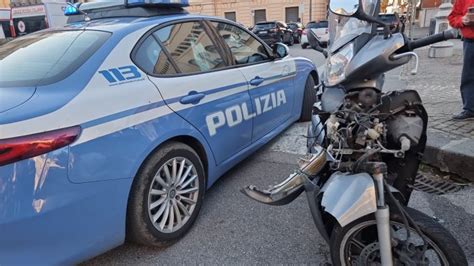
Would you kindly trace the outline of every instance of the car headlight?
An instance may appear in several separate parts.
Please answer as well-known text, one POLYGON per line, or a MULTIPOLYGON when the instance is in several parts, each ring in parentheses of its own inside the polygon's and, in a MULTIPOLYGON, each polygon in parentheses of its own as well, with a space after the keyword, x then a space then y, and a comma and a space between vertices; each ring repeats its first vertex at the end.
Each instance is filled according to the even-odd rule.
POLYGON ((353 43, 346 46, 337 53, 330 56, 329 60, 327 60, 326 68, 327 78, 327 82, 329 86, 333 86, 338 84, 345 80, 346 76, 345 75, 345 71, 349 63, 352 59, 354 54, 354 47, 353 43))

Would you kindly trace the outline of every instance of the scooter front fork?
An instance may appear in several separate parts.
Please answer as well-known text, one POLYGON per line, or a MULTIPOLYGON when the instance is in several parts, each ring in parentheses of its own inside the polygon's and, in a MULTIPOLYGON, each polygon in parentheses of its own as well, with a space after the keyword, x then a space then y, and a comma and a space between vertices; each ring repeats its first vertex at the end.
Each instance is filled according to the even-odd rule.
POLYGON ((381 172, 373 175, 374 180, 376 184, 377 190, 377 210, 375 213, 379 243, 380 252, 381 258, 381 262, 383 266, 392 266, 393 262, 391 241, 390 218, 390 213, 389 206, 385 204, 384 191, 384 176, 381 172))

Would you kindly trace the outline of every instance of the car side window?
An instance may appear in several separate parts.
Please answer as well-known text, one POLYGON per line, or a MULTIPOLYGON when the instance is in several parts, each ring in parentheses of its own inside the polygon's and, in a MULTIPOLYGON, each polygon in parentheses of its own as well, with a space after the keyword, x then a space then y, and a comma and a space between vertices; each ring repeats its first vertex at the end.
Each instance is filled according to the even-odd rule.
POLYGON ((221 22, 212 22, 213 25, 217 30, 219 34, 224 40, 227 45, 231 51, 233 56, 235 59, 235 63, 239 65, 245 64, 256 63, 268 60, 270 58, 264 46, 259 41, 244 30, 236 26, 229 24, 221 22))
POLYGON ((154 36, 150 35, 143 42, 138 49, 134 57, 135 63, 148 73, 151 73, 161 75, 165 75, 176 74, 177 72, 167 56, 162 49, 154 36))
POLYGON ((210 71, 225 67, 227 64, 219 52, 219 48, 213 42, 205 30, 201 22, 195 21, 197 22, 187 22, 170 25, 163 28, 157 31, 153 34, 161 43, 164 48, 168 52, 178 68, 179 71, 186 74, 210 71))

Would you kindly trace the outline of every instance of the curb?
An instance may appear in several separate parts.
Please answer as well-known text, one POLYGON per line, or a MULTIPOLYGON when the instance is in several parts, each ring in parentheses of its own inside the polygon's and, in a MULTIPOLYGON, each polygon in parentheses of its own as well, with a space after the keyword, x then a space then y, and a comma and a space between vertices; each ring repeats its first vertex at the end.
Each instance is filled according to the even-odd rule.
POLYGON ((436 167, 445 172, 453 173, 463 178, 474 182, 474 141, 473 139, 450 135, 446 133, 433 129, 429 129, 427 133, 428 138, 426 148, 424 153, 423 162, 436 167))

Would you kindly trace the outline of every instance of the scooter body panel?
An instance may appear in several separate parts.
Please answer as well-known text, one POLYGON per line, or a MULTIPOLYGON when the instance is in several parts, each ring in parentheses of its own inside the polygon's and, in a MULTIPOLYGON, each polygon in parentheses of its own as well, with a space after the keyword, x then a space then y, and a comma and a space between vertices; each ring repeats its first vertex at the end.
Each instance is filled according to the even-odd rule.
POLYGON ((370 175, 366 173, 350 174, 346 173, 336 172, 329 179, 321 189, 321 193, 323 193, 321 204, 324 208, 324 211, 332 215, 338 222, 341 227, 343 227, 356 220, 369 214, 373 213, 377 210, 376 201, 376 194, 374 181, 370 175))

